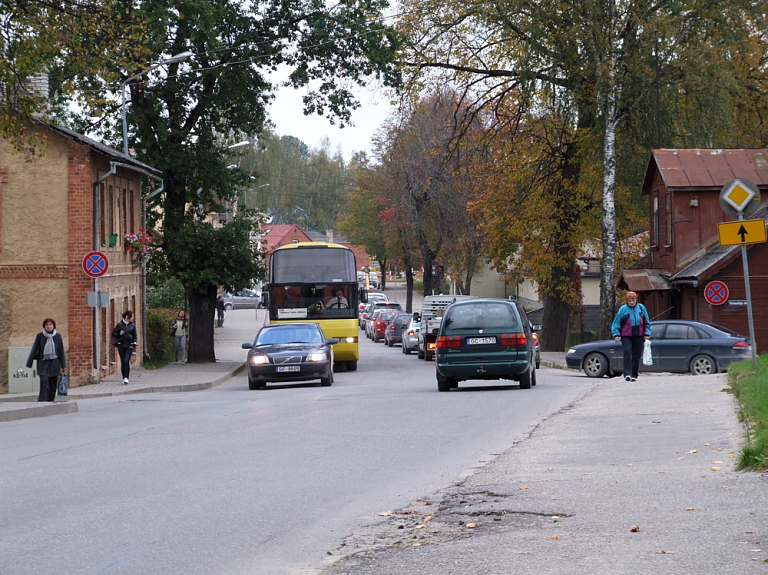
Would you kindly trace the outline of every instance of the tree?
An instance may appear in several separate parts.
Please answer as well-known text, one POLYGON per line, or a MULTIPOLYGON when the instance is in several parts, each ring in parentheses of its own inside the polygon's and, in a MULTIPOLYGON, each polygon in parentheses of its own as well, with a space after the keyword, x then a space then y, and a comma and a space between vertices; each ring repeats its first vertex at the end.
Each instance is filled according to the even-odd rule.
MULTIPOLYGON (((68 84, 79 90, 84 108, 81 118, 106 114, 97 128, 107 139, 118 134, 113 107, 105 99, 108 89, 149 67, 148 61, 161 61, 164 56, 190 50, 195 54, 191 60, 159 67, 129 84, 131 140, 138 158, 164 172, 166 189, 161 202, 164 249, 171 271, 182 270, 191 258, 209 258, 211 262, 196 262, 207 270, 213 270, 216 262, 227 259, 233 246, 220 244, 222 252, 214 254, 209 250, 187 254, 182 248, 196 243, 188 237, 188 209, 203 205, 220 212, 221 201, 233 199, 244 175, 227 168, 228 151, 223 134, 256 134, 265 126, 265 109, 275 85, 265 74, 282 64, 292 69, 286 83, 294 87, 311 86, 304 99, 306 113, 328 114, 346 123, 357 104, 345 83, 365 84, 372 76, 390 85, 398 85, 400 75, 392 62, 400 41, 397 34, 381 22, 380 14, 387 4, 381 0, 355 0, 330 7, 320 0, 269 1, 258 5, 231 0, 145 0, 128 3, 127 8, 137 20, 146 22, 143 36, 129 46, 121 46, 129 56, 140 53, 128 68, 115 60, 116 71, 106 67, 88 72, 62 65, 62 91, 68 84)), ((190 291, 191 321, 206 326, 208 309, 213 305, 215 286, 227 279, 224 269, 221 277, 205 274, 206 288, 196 281, 190 291)), ((211 323, 208 349, 193 348, 190 361, 208 361, 213 356, 211 323)))

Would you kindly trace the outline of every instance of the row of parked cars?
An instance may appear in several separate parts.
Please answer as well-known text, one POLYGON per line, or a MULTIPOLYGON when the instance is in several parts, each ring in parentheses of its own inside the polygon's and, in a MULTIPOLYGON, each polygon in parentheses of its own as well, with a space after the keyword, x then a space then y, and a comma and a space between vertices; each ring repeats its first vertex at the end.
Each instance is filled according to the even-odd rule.
MULTIPOLYGON (((527 389, 536 385, 536 370, 539 365, 538 332, 541 326, 531 324, 524 309, 519 303, 505 300, 472 298, 451 303, 446 307, 436 335, 435 357, 437 387, 440 392, 457 388, 460 381, 509 379, 519 382, 521 389, 527 389)), ((399 304, 387 301, 383 295, 378 296, 359 310, 359 322, 367 337, 375 342, 383 341, 389 348, 400 342, 404 355, 417 351, 420 358, 430 358, 419 347, 419 332, 421 326, 418 315, 404 312, 399 304)))

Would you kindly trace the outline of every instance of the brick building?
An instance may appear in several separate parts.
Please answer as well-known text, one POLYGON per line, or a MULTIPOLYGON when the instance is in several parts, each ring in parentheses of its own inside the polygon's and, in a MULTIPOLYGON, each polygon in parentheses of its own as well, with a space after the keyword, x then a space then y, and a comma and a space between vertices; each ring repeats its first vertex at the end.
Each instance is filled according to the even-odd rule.
POLYGON ((110 331, 126 308, 134 310, 137 328, 142 325, 142 273, 124 247, 125 233, 137 233, 141 223, 142 180, 157 186, 161 175, 157 170, 102 144, 67 129, 38 122, 29 128, 45 139, 42 156, 29 157, 16 153, 8 142, 0 140, 0 326, 0 393, 8 392, 11 378, 18 366, 9 366, 9 354, 16 349, 16 357, 31 345, 45 317, 53 317, 63 338, 69 361, 70 385, 77 386, 92 382, 117 369, 116 351, 109 344, 110 331), (109 293, 109 306, 100 309, 97 323, 94 308, 87 305, 87 292, 95 291, 95 281, 84 273, 81 262, 89 251, 102 251, 109 259, 109 271, 98 280, 99 291, 109 293), (97 341, 101 357, 96 357, 97 341))

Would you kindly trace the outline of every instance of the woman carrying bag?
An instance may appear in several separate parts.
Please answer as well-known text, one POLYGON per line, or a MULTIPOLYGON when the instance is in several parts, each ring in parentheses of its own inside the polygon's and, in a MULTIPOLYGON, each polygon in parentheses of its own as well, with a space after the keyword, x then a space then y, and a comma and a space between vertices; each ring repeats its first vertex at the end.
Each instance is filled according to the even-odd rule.
POLYGON ((66 366, 66 360, 62 336, 56 330, 56 322, 50 318, 46 318, 43 322, 43 331, 37 334, 26 364, 27 368, 32 368, 33 361, 37 361, 37 370, 40 380, 38 402, 54 402, 59 376, 65 374, 66 366))
POLYGON ((621 341, 623 352, 623 374, 626 381, 637 381, 640 361, 644 350, 644 342, 649 340, 651 331, 650 320, 645 306, 637 302, 637 294, 630 290, 626 295, 626 304, 622 305, 618 311, 612 325, 612 334, 617 343, 621 341))

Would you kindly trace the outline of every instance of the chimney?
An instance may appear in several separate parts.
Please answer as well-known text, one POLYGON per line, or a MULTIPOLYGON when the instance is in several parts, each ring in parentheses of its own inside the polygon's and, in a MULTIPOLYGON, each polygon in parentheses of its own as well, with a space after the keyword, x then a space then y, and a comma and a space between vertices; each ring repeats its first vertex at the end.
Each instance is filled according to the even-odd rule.
POLYGON ((328 229, 330 230, 326 230, 326 239, 328 243, 333 243, 334 241, 334 233, 332 229, 328 229))
POLYGON ((44 103, 37 113, 42 116, 46 116, 48 112, 49 90, 49 80, 47 72, 37 76, 32 76, 28 77, 19 84, 17 88, 17 93, 23 93, 24 95, 43 99, 44 103))

